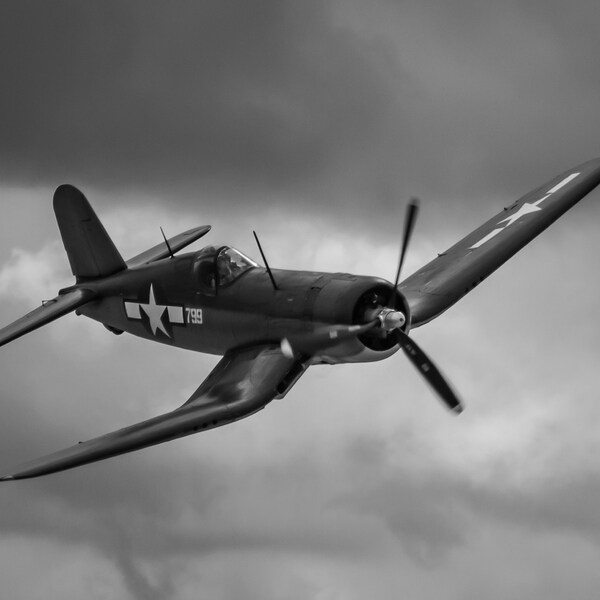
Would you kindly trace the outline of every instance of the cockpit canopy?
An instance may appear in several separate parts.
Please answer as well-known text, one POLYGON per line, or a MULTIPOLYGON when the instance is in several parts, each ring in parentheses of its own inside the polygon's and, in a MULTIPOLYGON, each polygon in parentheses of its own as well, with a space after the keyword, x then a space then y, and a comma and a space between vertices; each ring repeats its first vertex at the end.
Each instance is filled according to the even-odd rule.
POLYGON ((197 252, 194 262, 194 269, 198 276, 201 289, 208 293, 214 293, 218 287, 223 287, 229 285, 245 272, 259 265, 234 248, 227 246, 208 246, 197 252))

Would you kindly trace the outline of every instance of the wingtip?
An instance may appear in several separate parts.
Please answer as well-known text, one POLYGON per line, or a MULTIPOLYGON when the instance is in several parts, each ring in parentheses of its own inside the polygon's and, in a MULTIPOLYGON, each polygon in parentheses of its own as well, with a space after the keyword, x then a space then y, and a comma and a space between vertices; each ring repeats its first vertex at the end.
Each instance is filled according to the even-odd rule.
POLYGON ((571 171, 580 170, 585 170, 594 171, 600 168, 600 157, 596 157, 582 163, 571 169, 571 171))
POLYGON ((15 480, 15 477, 11 475, 8 475, 0 477, 0 481, 10 481, 15 480))
POLYGON ((85 198, 84 194, 78 188, 71 184, 60 184, 56 189, 53 197, 54 205, 56 206, 67 203, 76 202, 80 202, 81 198, 85 198))

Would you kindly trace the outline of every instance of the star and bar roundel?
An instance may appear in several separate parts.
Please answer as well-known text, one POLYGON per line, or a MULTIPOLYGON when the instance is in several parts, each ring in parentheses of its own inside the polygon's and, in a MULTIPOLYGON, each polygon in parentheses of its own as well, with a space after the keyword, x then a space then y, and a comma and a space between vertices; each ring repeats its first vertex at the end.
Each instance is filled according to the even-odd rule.
POLYGON ((501 233, 527 214, 539 211, 544 208, 539 206, 553 194, 558 191, 580 175, 579 171, 568 175, 557 184, 545 192, 542 197, 533 203, 527 202, 523 203, 515 213, 501 220, 497 223, 498 227, 494 229, 473 245, 469 247, 469 250, 475 250, 483 245, 487 242, 501 233))
POLYGON ((178 325, 185 326, 184 310, 184 306, 170 305, 157 303, 153 285, 152 283, 149 290, 148 299, 147 303, 134 301, 124 301, 124 308, 128 319, 133 320, 141 320, 151 333, 155 336, 160 332, 170 339, 173 335, 172 325, 178 325))

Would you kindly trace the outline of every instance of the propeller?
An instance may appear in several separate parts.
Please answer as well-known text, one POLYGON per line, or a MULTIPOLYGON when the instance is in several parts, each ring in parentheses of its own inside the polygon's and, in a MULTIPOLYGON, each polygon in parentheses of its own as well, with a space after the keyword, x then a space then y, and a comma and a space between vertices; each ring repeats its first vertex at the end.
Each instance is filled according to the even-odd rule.
MULTIPOLYGON (((447 381, 433 362, 421 348, 402 330, 401 325, 390 328, 390 333, 402 349, 408 358, 449 409, 458 414, 462 412, 463 408, 459 399, 447 381)), ((390 305, 394 308, 397 295, 401 271, 408 246, 417 218, 419 207, 419 202, 417 198, 411 198, 407 206, 403 238, 399 262, 391 298, 390 305)), ((391 314, 398 312, 392 310, 384 317, 386 321, 390 321, 391 314)), ((385 326, 382 320, 382 326, 385 326)), ((381 312, 385 313, 386 309, 381 312)))
POLYGON ((408 358, 451 411, 460 414, 463 410, 462 404, 448 382, 444 377, 436 366, 421 348, 404 332, 400 329, 395 329, 392 334, 408 358))
POLYGON ((378 309, 373 319, 362 325, 338 325, 319 328, 309 333, 290 336, 282 340, 281 347, 283 354, 288 357, 311 356, 321 350, 335 345, 343 341, 360 336, 372 329, 380 328, 397 343, 411 362, 448 408, 458 415, 463 409, 461 402, 447 381, 433 362, 419 346, 403 329, 408 319, 407 315, 395 308, 398 294, 398 285, 402 268, 410 239, 414 229, 419 208, 419 200, 412 197, 407 206, 403 237, 398 267, 390 299, 385 303, 389 306, 378 309))
POLYGON ((403 239, 399 261, 390 304, 394 308, 397 294, 397 289, 404 260, 407 248, 414 229, 419 208, 419 199, 412 197, 407 205, 403 239))

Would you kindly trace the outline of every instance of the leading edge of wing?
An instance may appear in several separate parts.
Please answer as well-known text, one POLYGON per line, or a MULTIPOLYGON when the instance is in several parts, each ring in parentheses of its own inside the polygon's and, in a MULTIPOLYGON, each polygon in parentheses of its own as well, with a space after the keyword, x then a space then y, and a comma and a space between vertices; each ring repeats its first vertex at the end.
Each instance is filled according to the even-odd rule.
POLYGON ((297 361, 284 357, 278 347, 263 346, 230 352, 224 356, 205 380, 184 405, 173 411, 70 447, 19 466, 0 477, 0 481, 30 478, 61 471, 126 453, 227 424, 250 415, 262 409, 280 392, 278 388, 291 373, 299 374, 297 361))
POLYGON ((584 163, 561 174, 527 194, 518 200, 403 281, 398 288, 408 301, 411 311, 411 327, 417 327, 434 319, 464 296, 592 190, 600 183, 600 158, 584 163))

